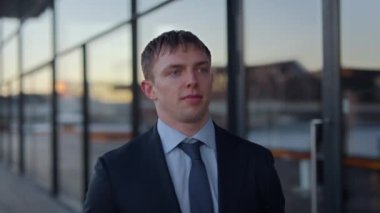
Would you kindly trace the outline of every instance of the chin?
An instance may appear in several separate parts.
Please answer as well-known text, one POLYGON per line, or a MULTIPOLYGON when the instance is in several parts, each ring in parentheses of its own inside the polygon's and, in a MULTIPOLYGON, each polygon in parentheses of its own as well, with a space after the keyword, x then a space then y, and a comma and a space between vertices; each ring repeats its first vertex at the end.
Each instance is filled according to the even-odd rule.
POLYGON ((200 114, 195 114, 184 116, 182 120, 185 123, 199 123, 200 121, 204 121, 206 116, 206 114, 204 113, 200 114))

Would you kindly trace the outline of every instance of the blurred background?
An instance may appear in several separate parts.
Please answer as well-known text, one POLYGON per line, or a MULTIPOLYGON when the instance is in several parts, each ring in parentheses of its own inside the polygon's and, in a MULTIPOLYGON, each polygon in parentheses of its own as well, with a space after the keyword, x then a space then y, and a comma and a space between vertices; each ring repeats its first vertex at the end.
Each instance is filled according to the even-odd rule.
MULTIPOLYGON (((168 30, 182 29, 191 31, 207 44, 212 53, 214 77, 213 99, 210 108, 213 119, 220 125, 241 136, 271 149, 285 194, 287 212, 380 212, 380 29, 378 25, 380 18, 380 0, 287 0, 206 0, 183 0, 179 1, 143 0, 1 0, 0 5, 0 136, 0 170, 35 185, 33 193, 46 195, 70 212, 79 212, 96 159, 102 154, 127 142, 133 137, 154 125, 157 118, 153 104, 140 93, 138 84, 143 79, 139 63, 141 50, 151 39, 168 30)), ((8 205, 8 211, 13 212, 0 191, 0 207, 8 205)), ((4 176, 0 176, 0 185, 4 183, 4 176)))

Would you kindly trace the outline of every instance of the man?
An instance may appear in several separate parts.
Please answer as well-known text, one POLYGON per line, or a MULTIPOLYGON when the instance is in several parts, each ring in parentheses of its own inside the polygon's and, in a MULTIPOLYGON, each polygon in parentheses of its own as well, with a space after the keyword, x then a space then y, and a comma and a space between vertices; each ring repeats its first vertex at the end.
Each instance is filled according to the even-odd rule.
POLYGON ((84 212, 165 213, 185 213, 220 212, 224 213, 255 212, 284 212, 284 199, 279 179, 273 165, 273 158, 269 150, 238 137, 222 129, 212 122, 208 109, 212 88, 211 55, 209 50, 192 32, 182 31, 171 31, 162 34, 148 44, 142 54, 141 62, 145 79, 141 83, 141 88, 146 97, 153 101, 159 118, 156 125, 146 133, 132 140, 127 144, 100 157, 95 168, 95 174, 91 181, 84 206, 84 212))

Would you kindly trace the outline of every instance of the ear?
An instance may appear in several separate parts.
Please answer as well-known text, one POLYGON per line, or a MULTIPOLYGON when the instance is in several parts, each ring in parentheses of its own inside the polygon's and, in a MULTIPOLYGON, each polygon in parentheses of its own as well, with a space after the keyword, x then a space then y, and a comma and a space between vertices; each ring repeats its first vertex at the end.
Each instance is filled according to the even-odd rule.
POLYGON ((149 99, 153 101, 156 100, 156 96, 153 86, 154 88, 153 82, 149 80, 144 80, 140 83, 140 87, 145 96, 149 99))

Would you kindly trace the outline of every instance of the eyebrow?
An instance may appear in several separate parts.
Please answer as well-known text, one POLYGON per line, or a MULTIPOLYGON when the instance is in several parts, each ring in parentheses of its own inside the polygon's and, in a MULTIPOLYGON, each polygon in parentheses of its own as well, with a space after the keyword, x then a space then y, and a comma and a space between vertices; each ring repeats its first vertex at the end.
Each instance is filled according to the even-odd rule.
MULTIPOLYGON (((181 64, 171 64, 166 67, 165 68, 165 69, 172 68, 180 68, 185 66, 187 65, 181 64)), ((195 66, 210 65, 210 62, 205 60, 206 61, 202 61, 195 63, 194 67, 195 66)))
POLYGON ((208 61, 201 61, 197 63, 196 62, 195 66, 208 65, 210 65, 210 62, 208 61))

